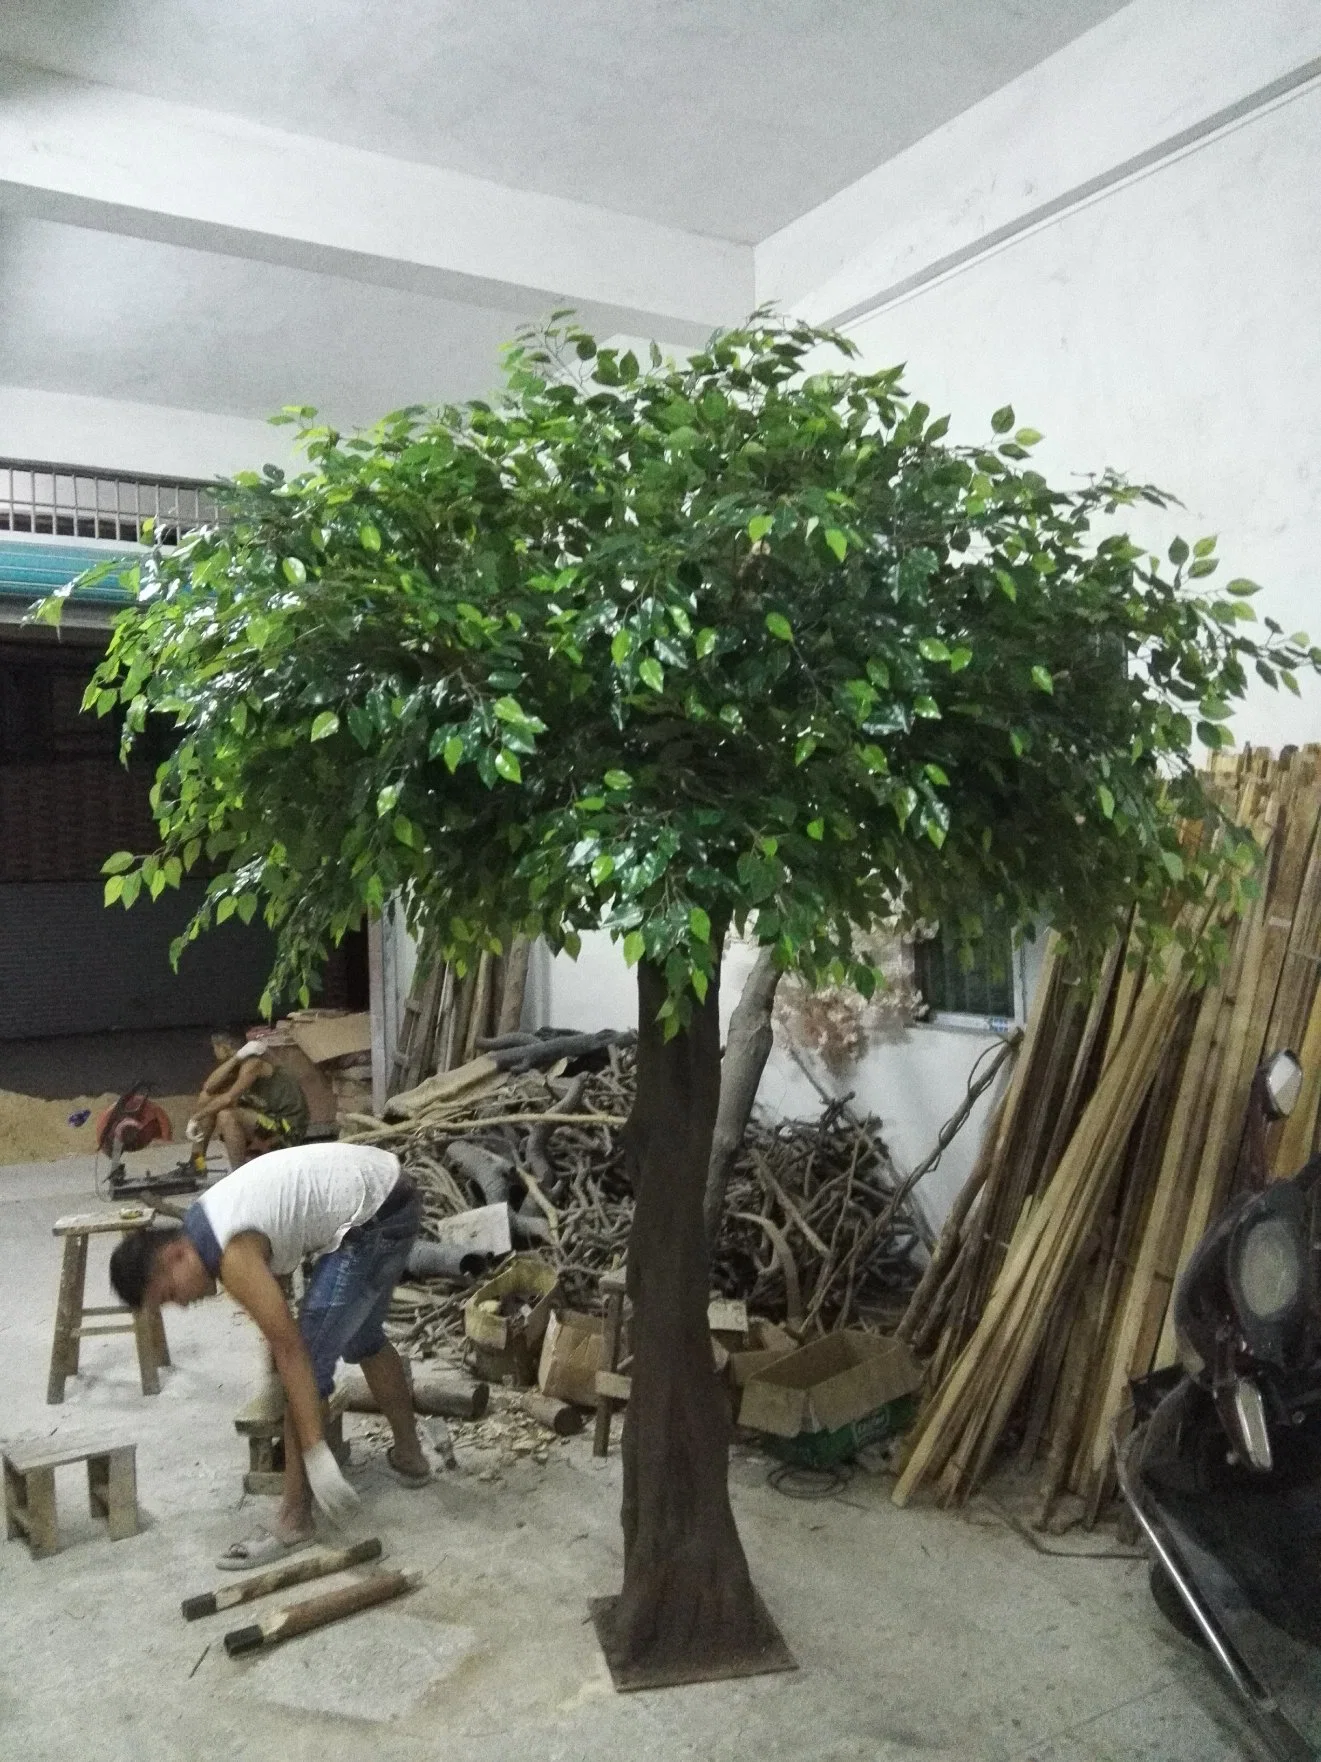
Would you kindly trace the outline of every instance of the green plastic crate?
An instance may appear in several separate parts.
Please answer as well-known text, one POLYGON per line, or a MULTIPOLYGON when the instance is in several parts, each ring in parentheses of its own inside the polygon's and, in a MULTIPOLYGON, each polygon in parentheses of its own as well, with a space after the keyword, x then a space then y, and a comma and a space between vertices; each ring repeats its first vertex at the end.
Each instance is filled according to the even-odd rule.
POLYGON ((846 1425, 833 1430, 805 1431, 790 1438, 761 1434, 764 1447, 778 1459, 807 1469, 826 1469, 851 1460, 865 1446, 885 1440, 900 1433, 911 1423, 916 1411, 916 1402, 912 1396, 903 1396, 846 1425))

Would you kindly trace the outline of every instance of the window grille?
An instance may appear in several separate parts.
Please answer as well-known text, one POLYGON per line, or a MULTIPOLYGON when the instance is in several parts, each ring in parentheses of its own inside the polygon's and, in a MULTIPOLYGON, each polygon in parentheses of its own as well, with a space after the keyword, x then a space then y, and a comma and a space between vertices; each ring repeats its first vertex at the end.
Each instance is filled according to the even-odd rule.
POLYGON ((1007 926, 990 922, 983 937, 974 946, 971 965, 965 965, 952 938, 947 939, 939 929, 931 938, 917 941, 914 946, 915 983, 930 1013, 964 1015, 1011 1021, 1016 1015, 1013 936, 1007 926))
POLYGON ((170 545, 198 526, 214 523, 220 515, 211 484, 198 480, 120 474, 50 462, 0 459, 0 532, 140 543, 144 521, 154 519, 156 541, 170 545))

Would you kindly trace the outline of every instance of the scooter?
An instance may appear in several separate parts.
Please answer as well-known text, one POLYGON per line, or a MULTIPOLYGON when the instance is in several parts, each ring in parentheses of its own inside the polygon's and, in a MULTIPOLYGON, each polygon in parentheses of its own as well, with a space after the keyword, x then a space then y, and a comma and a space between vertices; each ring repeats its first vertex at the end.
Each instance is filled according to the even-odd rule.
MULTIPOLYGON (((1175 1627, 1207 1649, 1246 1707, 1256 1731, 1280 1762, 1315 1762, 1319 1756, 1280 1700, 1293 1675, 1321 1699, 1321 1213, 1321 1156, 1314 1156, 1293 1178, 1266 1184, 1266 1124, 1292 1111, 1303 1077, 1294 1055, 1283 1052, 1257 1072, 1246 1138, 1246 1191, 1215 1220, 1187 1263, 1176 1290, 1174 1316, 1180 1364, 1133 1383, 1135 1428, 1115 1447, 1119 1484, 1152 1552, 1151 1587, 1157 1604, 1175 1627)), ((1321 1742, 1320 1705, 1313 1739, 1321 1742)))

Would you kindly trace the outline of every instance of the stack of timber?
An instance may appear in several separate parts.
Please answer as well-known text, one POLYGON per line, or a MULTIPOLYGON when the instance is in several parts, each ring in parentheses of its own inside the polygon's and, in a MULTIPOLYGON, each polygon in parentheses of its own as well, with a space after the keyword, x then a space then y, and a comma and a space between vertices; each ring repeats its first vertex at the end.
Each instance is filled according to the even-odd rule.
MULTIPOLYGON (((930 1359, 926 1397, 894 1496, 901 1505, 922 1487, 955 1504, 976 1489, 997 1456, 1015 1446, 1021 1467, 1039 1472, 1038 1525, 1048 1524, 1061 1493, 1073 1494, 1091 1522, 1113 1490, 1112 1429, 1127 1424, 1129 1380, 1176 1362, 1171 1300, 1176 1278, 1207 1226, 1245 1179, 1245 1132, 1253 1074, 1263 1059, 1286 1047, 1301 1054, 1307 1078, 1303 1099, 1289 1120, 1270 1129, 1267 1158, 1275 1175, 1291 1173, 1314 1149, 1321 1098, 1321 835, 1321 747, 1217 757, 1210 779, 1225 808, 1265 849, 1259 893, 1245 914, 1227 925, 1228 954, 1213 983, 1196 984, 1174 950, 1158 974, 1144 967, 1137 945, 1113 947, 1094 987, 1074 982, 1059 945, 1050 944, 1021 1055, 975 1165, 898 1331, 930 1359)), ((1207 922, 1223 908, 1209 900, 1207 922)))
POLYGON ((455 1070, 473 1059, 480 1041, 513 1033, 521 1027, 531 946, 527 937, 516 937, 505 955, 482 954, 476 967, 461 975, 423 946, 405 1008, 389 1086, 389 1093, 413 1090, 426 1076, 455 1070))

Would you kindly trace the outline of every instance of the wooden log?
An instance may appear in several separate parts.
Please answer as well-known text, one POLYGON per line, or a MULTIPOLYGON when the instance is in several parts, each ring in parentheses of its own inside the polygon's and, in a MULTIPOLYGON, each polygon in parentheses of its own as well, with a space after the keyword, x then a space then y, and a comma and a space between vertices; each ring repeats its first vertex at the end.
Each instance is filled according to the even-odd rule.
POLYGON ((416 1587, 420 1582, 420 1574, 403 1572, 378 1573, 338 1590, 272 1611, 248 1627, 232 1630, 224 1636, 225 1651, 232 1657, 263 1649, 397 1597, 416 1587))
POLYGON ((380 1538, 370 1538, 347 1547, 328 1552, 304 1556, 237 1582, 221 1586, 215 1590, 185 1598, 180 1606, 183 1619, 190 1621, 214 1614, 281 1590, 375 1560, 381 1556, 382 1546, 380 1538))
POLYGON ((585 1420, 582 1411, 573 1404, 546 1396, 535 1390, 527 1390, 518 1395, 518 1404, 522 1411, 539 1424, 561 1437, 576 1435, 584 1428, 585 1420))
MULTIPOLYGON (((489 1405, 489 1384, 472 1380, 456 1372, 429 1368, 424 1372, 412 1372, 411 1379, 414 1411, 419 1414, 467 1420, 482 1418, 489 1405)), ((355 1368, 347 1371, 340 1385, 344 1393, 344 1410, 360 1413, 376 1413, 380 1411, 361 1371, 355 1368)))

